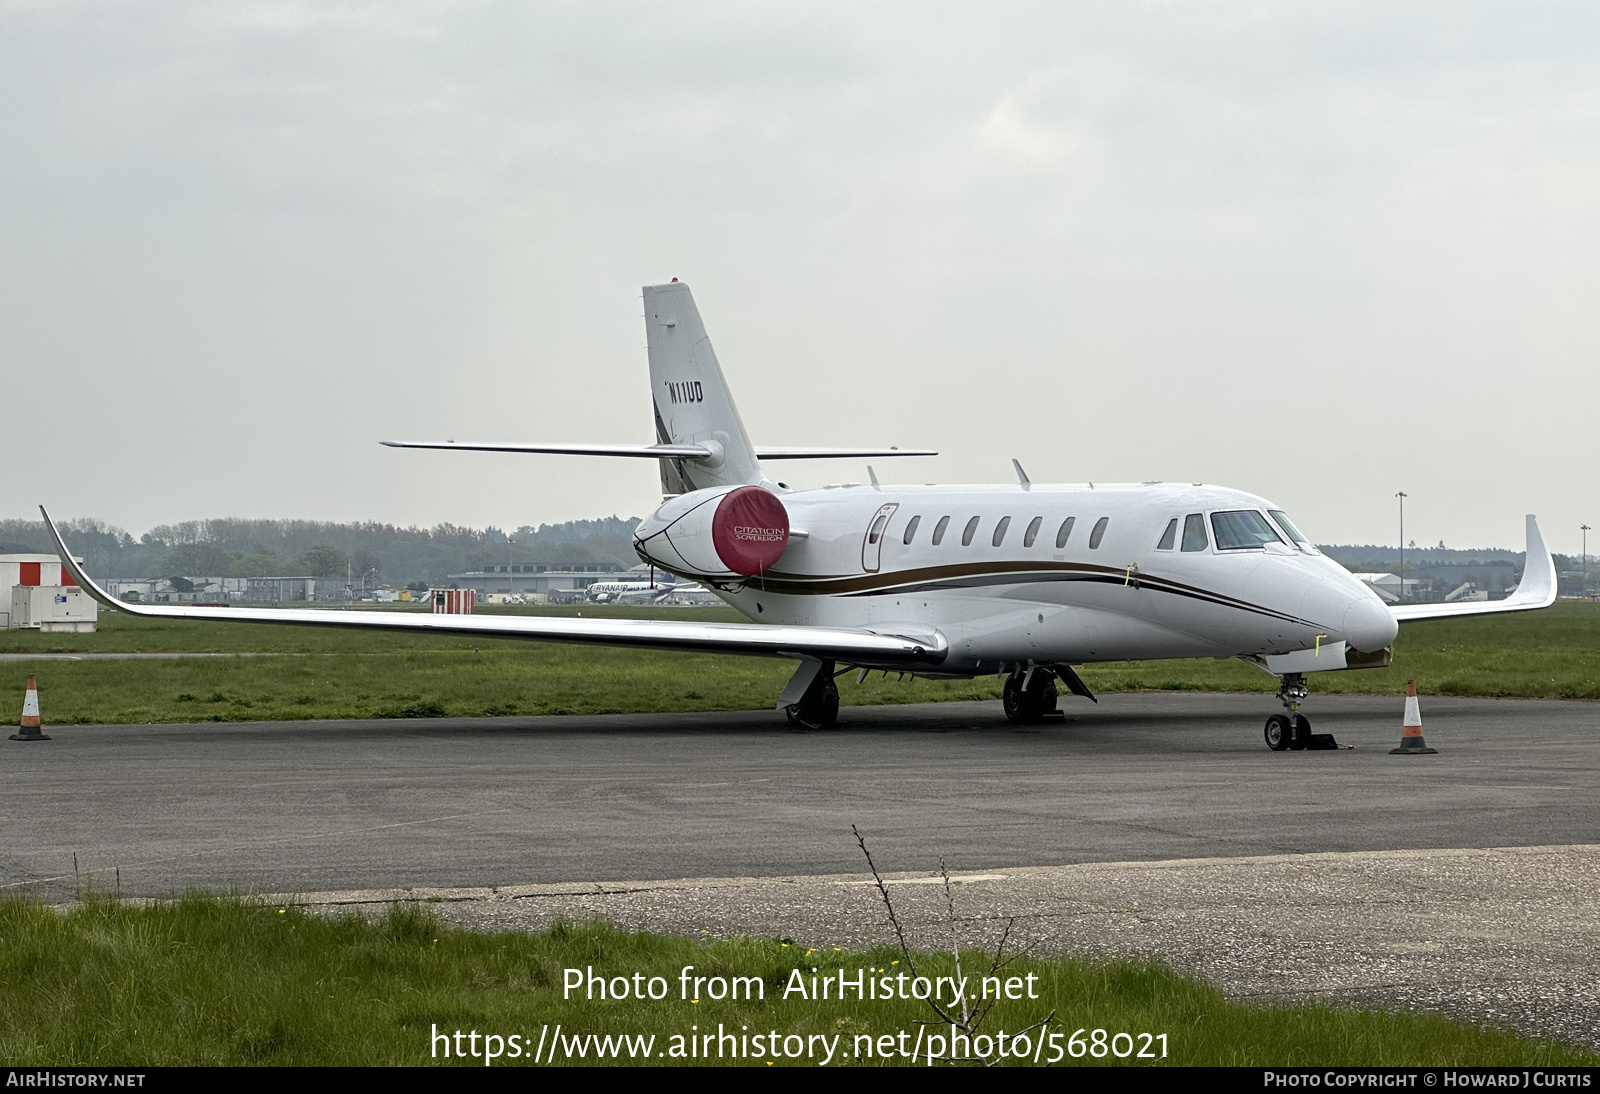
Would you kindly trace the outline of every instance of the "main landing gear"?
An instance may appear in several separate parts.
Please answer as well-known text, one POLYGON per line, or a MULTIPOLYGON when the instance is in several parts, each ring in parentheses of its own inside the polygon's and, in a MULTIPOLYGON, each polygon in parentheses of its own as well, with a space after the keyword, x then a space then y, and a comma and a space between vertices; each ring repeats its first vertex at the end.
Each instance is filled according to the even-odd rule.
POLYGON ((1006 679, 1002 692, 1003 706, 1007 719, 1014 723, 1035 723, 1062 717, 1057 709, 1058 684, 1070 693, 1097 703, 1097 698, 1068 663, 1039 665, 1029 662, 1025 665, 1016 666, 1006 679))
POLYGON ((1286 714, 1273 715, 1267 719, 1264 728, 1264 736, 1267 746, 1274 751, 1295 750, 1330 750, 1339 748, 1332 734, 1312 734, 1310 721, 1297 710, 1309 693, 1302 673, 1287 673, 1282 676, 1278 697, 1287 710, 1286 714))
POLYGON ((1013 672, 1007 678, 1003 687, 1002 700, 1006 718, 1013 723, 1035 723, 1056 715, 1058 694, 1054 675, 1050 670, 1031 666, 1013 672))
POLYGON ((832 661, 824 662, 798 701, 785 706, 785 712, 790 724, 798 728, 817 729, 830 728, 836 725, 840 702, 837 687, 834 681, 834 667, 832 661))

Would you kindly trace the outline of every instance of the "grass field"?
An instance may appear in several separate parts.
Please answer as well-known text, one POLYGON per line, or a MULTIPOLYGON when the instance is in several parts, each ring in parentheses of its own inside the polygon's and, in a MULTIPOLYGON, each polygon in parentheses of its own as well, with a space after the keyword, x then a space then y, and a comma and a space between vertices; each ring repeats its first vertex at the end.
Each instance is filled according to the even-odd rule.
MULTIPOLYGON (((29 674, 38 676, 45 723, 66 724, 500 715, 749 709, 769 708, 794 666, 788 661, 361 631, 144 619, 103 611, 97 634, 47 635, 32 631, 0 631, 0 653, 187 652, 271 654, 266 656, 156 660, 0 663, 0 701, 20 708, 24 681, 29 674)), ((1542 612, 1407 624, 1402 628, 1391 669, 1314 675, 1312 691, 1399 694, 1411 677, 1425 694, 1600 700, 1600 604, 1562 603, 1542 612)), ((1136 690, 1275 691, 1275 680, 1238 661, 1184 660, 1086 665, 1081 674, 1096 693, 1136 690)), ((998 698, 1000 680, 934 681, 873 677, 858 686, 853 674, 840 680, 845 705, 998 698)), ((522 609, 563 614, 714 620, 738 618, 724 609, 636 609, 587 606, 581 609, 522 609)))
MULTIPOLYGON (((783 999, 792 970, 905 969, 898 951, 843 952, 822 941, 703 941, 624 933, 602 925, 562 926, 542 934, 475 934, 442 926, 423 904, 397 907, 376 923, 220 898, 197 897, 152 907, 95 898, 65 914, 21 899, 0 903, 0 1056, 9 1066, 290 1065, 483 1064, 483 1059, 435 1058, 433 1033, 475 1032, 524 1039, 529 1056, 547 1024, 588 1046, 587 1062, 598 1062, 590 1035, 654 1035, 648 1063, 671 1063, 672 1037, 718 1029, 835 1039, 835 1064, 910 1063, 904 1057, 883 1061, 879 1039, 936 1019, 926 1002, 783 999), (661 1002, 563 1000, 564 969, 592 967, 599 975, 660 976, 670 988, 661 1002), (690 964, 700 976, 758 977, 763 987, 757 1000, 681 999, 680 970, 690 964), (871 1038, 873 1058, 840 1058, 861 1051, 871 1038)), ((1156 965, 1023 959, 1003 970, 1005 976, 1034 976, 1035 999, 1002 1000, 978 1032, 1014 1034, 1054 1014, 1059 1047, 1080 1028, 1088 1045, 1095 1033, 1166 1034, 1166 1059, 1119 1059, 1106 1048, 1061 1063, 1211 1065, 1407 1065, 1596 1066, 1600 1057, 1575 1049, 1425 1015, 1347 1011, 1323 1006, 1264 1008, 1229 1002, 1211 988, 1156 965)), ((927 976, 953 973, 950 956, 920 955, 917 970, 927 976)), ((769 1052, 723 1063, 801 1063, 769 1052)), ((988 967, 969 952, 964 973, 980 976, 988 967)), ((1156 1054, 1161 1042, 1116 1042, 1119 1051, 1134 1045, 1156 1054)))

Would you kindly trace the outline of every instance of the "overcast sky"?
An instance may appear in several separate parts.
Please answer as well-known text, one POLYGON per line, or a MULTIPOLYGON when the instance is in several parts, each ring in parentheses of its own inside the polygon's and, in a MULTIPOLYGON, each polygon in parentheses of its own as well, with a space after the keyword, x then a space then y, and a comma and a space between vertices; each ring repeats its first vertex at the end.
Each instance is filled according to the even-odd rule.
MULTIPOLYGON (((943 455, 878 463, 884 481, 1009 481, 1012 456, 1038 481, 1207 480, 1267 495, 1323 542, 1395 542, 1396 490, 1406 490, 1408 540, 1520 547, 1523 513, 1538 513, 1555 550, 1577 551, 1579 523, 1600 518, 1592 486, 1600 381, 1600 8, 1584 3, 694 3, 0 3, 0 387, 4 408, 0 515, 98 516, 138 533, 159 522, 227 515, 503 526, 647 511, 659 501, 655 466, 643 461, 393 451, 379 439, 652 441, 639 286, 679 277, 690 284, 756 443, 920 445, 943 455)), ((865 478, 861 462, 777 465, 796 485, 865 478)))

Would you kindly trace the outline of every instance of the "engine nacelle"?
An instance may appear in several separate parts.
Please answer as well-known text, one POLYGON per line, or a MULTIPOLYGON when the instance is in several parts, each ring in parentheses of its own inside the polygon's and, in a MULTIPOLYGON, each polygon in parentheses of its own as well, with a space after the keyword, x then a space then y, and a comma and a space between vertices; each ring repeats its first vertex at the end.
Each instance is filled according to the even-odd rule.
POLYGON ((639 525, 634 534, 636 548, 642 557, 667 570, 711 578, 734 578, 756 576, 769 570, 786 551, 791 530, 786 510, 778 496, 760 487, 746 485, 699 490, 670 498, 639 525))

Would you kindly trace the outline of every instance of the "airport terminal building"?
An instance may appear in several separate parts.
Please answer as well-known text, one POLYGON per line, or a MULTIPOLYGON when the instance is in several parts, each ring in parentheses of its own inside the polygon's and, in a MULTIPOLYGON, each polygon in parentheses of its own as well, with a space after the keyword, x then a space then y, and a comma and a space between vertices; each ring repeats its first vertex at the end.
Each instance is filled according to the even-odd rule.
POLYGON ((604 580, 616 580, 618 575, 631 572, 614 563, 592 563, 580 565, 507 565, 448 575, 451 586, 476 591, 481 599, 490 595, 519 595, 532 602, 548 601, 553 594, 559 600, 566 596, 581 597, 590 584, 604 580))

